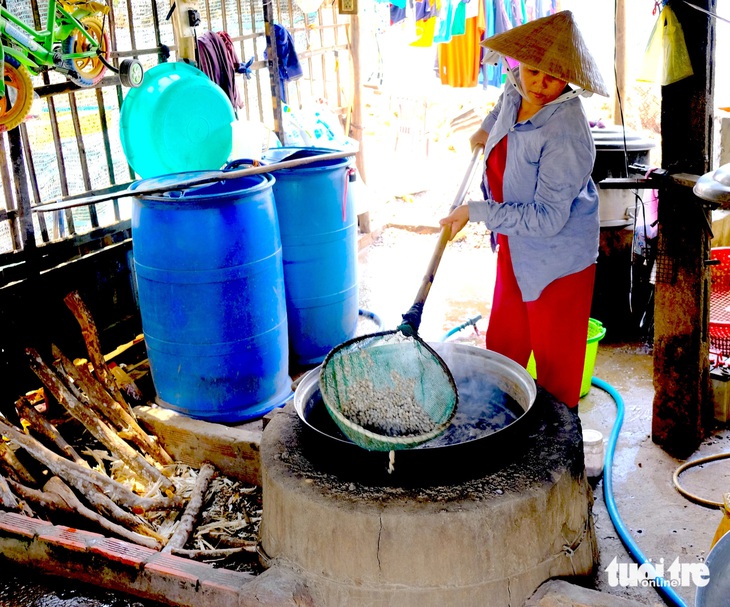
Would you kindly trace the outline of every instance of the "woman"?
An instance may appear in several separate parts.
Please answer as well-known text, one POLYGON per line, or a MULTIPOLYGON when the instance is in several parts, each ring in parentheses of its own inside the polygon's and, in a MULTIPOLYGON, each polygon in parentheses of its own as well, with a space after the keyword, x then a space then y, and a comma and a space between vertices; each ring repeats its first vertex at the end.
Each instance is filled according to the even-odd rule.
POLYGON ((482 44, 488 49, 486 62, 501 56, 517 61, 519 67, 508 67, 508 83, 495 107, 471 139, 472 146, 484 145, 486 162, 482 188, 486 200, 468 202, 440 221, 441 225, 450 225, 452 238, 469 221, 483 221, 492 233, 492 246, 498 250, 496 283, 486 342, 488 348, 507 356, 525 367, 534 352, 538 383, 571 408, 578 408, 599 240, 598 192, 591 178, 596 148, 578 95, 595 93, 607 96, 606 88, 569 11, 563 11, 486 39, 482 44))

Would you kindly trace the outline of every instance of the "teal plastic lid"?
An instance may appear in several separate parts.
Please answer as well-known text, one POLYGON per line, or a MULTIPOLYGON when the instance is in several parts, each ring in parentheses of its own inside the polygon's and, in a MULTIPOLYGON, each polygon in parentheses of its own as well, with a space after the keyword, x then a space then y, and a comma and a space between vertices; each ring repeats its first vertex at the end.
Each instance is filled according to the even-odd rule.
POLYGON ((198 69, 184 62, 161 63, 146 72, 142 87, 130 89, 122 105, 120 115, 120 134, 122 146, 129 164, 140 177, 147 178, 178 172, 219 169, 225 164, 232 150, 232 123, 235 117, 231 102, 222 89, 198 69))

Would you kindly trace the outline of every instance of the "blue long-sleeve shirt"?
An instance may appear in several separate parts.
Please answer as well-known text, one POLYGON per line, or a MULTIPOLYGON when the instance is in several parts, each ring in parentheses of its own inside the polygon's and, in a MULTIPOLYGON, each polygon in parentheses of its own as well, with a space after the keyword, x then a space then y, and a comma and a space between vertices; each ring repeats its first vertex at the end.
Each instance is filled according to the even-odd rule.
POLYGON ((515 88, 508 83, 497 104, 483 122, 481 127, 489 134, 484 153, 485 160, 492 149, 504 136, 508 137, 506 165, 503 180, 503 203, 492 201, 485 173, 483 182, 487 200, 468 202, 470 220, 484 222, 493 233, 501 233, 508 236, 515 275, 525 301, 535 301, 546 286, 556 279, 582 270, 595 262, 598 255, 600 227, 597 189, 591 178, 595 157, 595 146, 580 99, 576 98, 545 106, 527 121, 515 123, 522 98, 515 88))

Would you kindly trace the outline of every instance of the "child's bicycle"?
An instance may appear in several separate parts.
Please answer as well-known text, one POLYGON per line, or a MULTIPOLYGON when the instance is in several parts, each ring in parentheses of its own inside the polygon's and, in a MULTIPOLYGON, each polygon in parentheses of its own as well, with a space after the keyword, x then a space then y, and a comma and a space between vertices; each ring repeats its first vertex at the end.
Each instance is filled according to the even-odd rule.
POLYGON ((144 74, 142 66, 136 59, 124 59, 116 69, 109 61, 110 51, 109 35, 104 28, 104 16, 110 11, 108 6, 92 0, 49 0, 45 30, 38 31, 29 27, 0 5, 0 76, 0 130, 11 130, 21 123, 30 110, 33 100, 33 87, 30 76, 52 69, 63 74, 71 81, 82 87, 89 87, 99 83, 107 69, 117 72, 122 84, 129 87, 138 87, 142 82, 144 74))

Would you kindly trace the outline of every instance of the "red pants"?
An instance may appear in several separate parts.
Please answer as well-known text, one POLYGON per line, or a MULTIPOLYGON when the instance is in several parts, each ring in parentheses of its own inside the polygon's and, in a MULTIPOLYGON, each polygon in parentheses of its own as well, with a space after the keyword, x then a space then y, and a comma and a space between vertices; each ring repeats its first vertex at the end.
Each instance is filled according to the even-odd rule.
POLYGON ((546 287, 536 301, 524 302, 513 271, 507 236, 498 235, 499 248, 493 304, 486 336, 486 345, 490 349, 506 356, 523 366, 527 365, 531 352, 534 353, 538 383, 559 400, 572 408, 578 406, 584 366, 588 327, 595 275, 595 264, 581 271, 556 280, 546 287))

